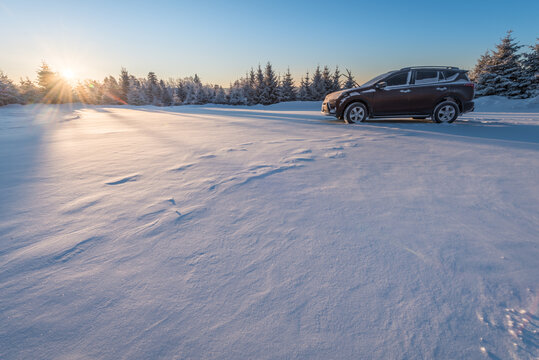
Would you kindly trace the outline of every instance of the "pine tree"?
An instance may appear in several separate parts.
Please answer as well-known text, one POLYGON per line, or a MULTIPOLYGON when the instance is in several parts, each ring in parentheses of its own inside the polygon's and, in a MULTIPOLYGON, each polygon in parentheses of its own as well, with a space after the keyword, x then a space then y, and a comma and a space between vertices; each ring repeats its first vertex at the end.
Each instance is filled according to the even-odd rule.
POLYGON ((44 61, 37 73, 38 75, 38 85, 39 85, 42 98, 41 102, 50 103, 63 103, 72 101, 72 90, 70 85, 62 78, 52 71, 48 65, 44 61))
POLYGON ((85 80, 84 83, 79 82, 75 89, 76 99, 81 102, 87 104, 100 104, 102 100, 103 95, 101 90, 102 86, 97 81, 89 80, 85 80))
POLYGON ((158 88, 158 82, 156 74, 153 72, 149 72, 147 76, 147 80, 145 86, 145 92, 146 98, 150 104, 157 105, 161 104, 160 103, 160 92, 158 88))
MULTIPOLYGON (((535 42, 537 43, 533 46, 529 46, 530 52, 524 54, 523 66, 524 70, 524 76, 527 87, 526 95, 529 97, 539 96, 539 42, 535 42)), ((539 41, 539 38, 537 40, 539 41)))
POLYGON ((56 78, 55 74, 44 61, 41 66, 37 73, 38 75, 38 85, 43 96, 44 96, 51 91, 55 84, 56 78))
POLYGON ((212 102, 216 104, 224 104, 227 102, 225 90, 220 86, 216 85, 214 87, 215 95, 212 102))
POLYGON ((128 101, 127 99, 128 104, 135 105, 144 105, 148 103, 140 81, 133 76, 130 76, 129 81, 129 87, 127 95, 128 101))
POLYGON ((161 101, 163 106, 171 106, 173 102, 173 101, 171 93, 171 89, 167 86, 163 80, 159 80, 159 86, 161 94, 161 101))
POLYGON ((127 103, 127 96, 129 89, 129 75, 126 69, 122 67, 121 72, 119 77, 120 93, 120 99, 125 103, 127 103))
POLYGON ((182 80, 178 80, 177 85, 175 89, 173 99, 174 105, 178 105, 183 104, 186 98, 186 91, 185 86, 182 80))
POLYGON ((196 83, 193 78, 187 78, 183 80, 185 95, 184 105, 185 104, 197 104, 198 102, 197 95, 198 97, 198 91, 199 83, 196 83))
POLYGON ((209 103, 212 98, 212 95, 207 87, 203 86, 199 81, 194 83, 195 87, 195 104, 199 104, 200 105, 209 103))
POLYGON ((322 100, 325 95, 325 85, 322 77, 322 73, 319 66, 318 65, 313 75, 313 77, 311 85, 311 91, 312 99, 310 100, 322 100))
POLYGON ((239 83, 242 89, 242 93, 245 98, 246 104, 251 105, 256 104, 256 76, 252 67, 250 71, 251 72, 247 72, 245 78, 240 78, 239 83))
POLYGON ((519 50, 522 46, 517 44, 512 36, 511 29, 496 47, 496 51, 493 51, 485 71, 478 75, 476 82, 476 93, 478 96, 491 95, 499 95, 511 97, 526 97, 526 92, 525 75, 521 65, 519 50))
POLYGON ((341 90, 340 77, 341 76, 338 65, 335 70, 335 71, 333 75, 333 79, 331 88, 331 92, 337 91, 341 90))
POLYGON ((253 68, 251 68, 249 73, 244 82, 243 87, 243 94, 246 98, 247 104, 252 105, 256 104, 257 102, 257 93, 256 89, 257 81, 256 75, 253 68))
POLYGON ((270 62, 268 62, 265 68, 263 80, 264 85, 260 94, 260 104, 267 105, 277 103, 279 98, 278 91, 278 83, 273 70, 270 62))
POLYGON ((39 102, 40 98, 40 94, 39 90, 32 81, 27 78, 24 80, 22 79, 20 80, 19 91, 21 95, 21 99, 24 104, 30 104, 39 102))
POLYGON ((21 103, 22 99, 18 90, 13 83, 4 73, 0 71, 0 106, 6 105, 10 104, 21 103))
POLYGON ((264 74, 262 70, 260 65, 258 65, 258 68, 256 73, 255 86, 255 104, 260 104, 262 101, 261 96, 262 98, 262 93, 265 91, 264 86, 265 88, 264 78, 264 74))
POLYGON ((329 66, 324 66, 324 68, 322 74, 323 90, 323 94, 321 98, 321 100, 329 93, 333 91, 333 79, 330 71, 328 67, 329 66))
POLYGON ((308 70, 304 79, 302 76, 300 83, 300 87, 298 92, 298 96, 299 100, 305 101, 309 101, 312 100, 311 87, 310 79, 309 77, 309 73, 308 70))
POLYGON ((229 104, 234 105, 246 105, 248 104, 248 100, 246 96, 244 91, 244 87, 239 80, 236 80, 232 86, 231 84, 229 95, 229 104))
POLYGON ((120 98, 121 94, 121 89, 116 79, 112 76, 108 76, 110 77, 105 78, 103 82, 102 89, 102 99, 100 103, 105 104, 122 104, 123 100, 120 98))
POLYGON ((281 81, 280 92, 280 101, 295 101, 296 99, 296 91, 294 85, 293 79, 289 68, 288 68, 286 73, 284 76, 283 80, 281 81))
POLYGON ((489 51, 487 50, 484 54, 480 56, 477 63, 474 68, 469 74, 469 79, 475 82, 479 81, 479 76, 480 76, 486 72, 487 72, 489 66, 491 62, 491 57, 489 51))
POLYGON ((346 73, 348 73, 345 75, 346 79, 345 83, 343 87, 345 89, 349 89, 353 88, 357 86, 354 78, 350 70, 348 69, 346 69, 346 73))

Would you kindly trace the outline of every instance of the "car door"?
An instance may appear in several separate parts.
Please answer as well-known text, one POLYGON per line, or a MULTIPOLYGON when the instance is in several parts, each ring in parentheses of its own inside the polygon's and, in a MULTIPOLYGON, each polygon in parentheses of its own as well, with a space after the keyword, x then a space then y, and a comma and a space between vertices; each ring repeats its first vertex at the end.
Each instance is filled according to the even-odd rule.
POLYGON ((411 90, 409 89, 410 71, 404 71, 391 75, 382 81, 386 83, 385 88, 377 88, 375 93, 373 95, 373 112, 375 116, 395 115, 404 114, 406 113, 409 106, 409 94, 411 90))
POLYGON ((427 69, 419 69, 413 71, 409 95, 410 107, 410 114, 430 114, 436 104, 435 103, 439 98, 448 88, 439 82, 442 75, 439 70, 427 69))

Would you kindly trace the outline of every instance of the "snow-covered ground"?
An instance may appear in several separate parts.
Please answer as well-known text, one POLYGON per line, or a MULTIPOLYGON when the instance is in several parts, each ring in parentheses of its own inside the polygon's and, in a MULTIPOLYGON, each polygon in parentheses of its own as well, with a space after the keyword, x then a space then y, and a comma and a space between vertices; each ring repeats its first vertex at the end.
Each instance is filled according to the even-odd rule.
POLYGON ((490 98, 477 100, 477 110, 448 125, 419 121, 375 121, 351 126, 319 114, 320 103, 287 103, 266 107, 190 106, 167 108, 144 107, 12 106, 0 108, 0 359, 8 359, 396 359, 492 359, 533 358, 539 357, 539 106, 531 100, 511 101, 490 98))

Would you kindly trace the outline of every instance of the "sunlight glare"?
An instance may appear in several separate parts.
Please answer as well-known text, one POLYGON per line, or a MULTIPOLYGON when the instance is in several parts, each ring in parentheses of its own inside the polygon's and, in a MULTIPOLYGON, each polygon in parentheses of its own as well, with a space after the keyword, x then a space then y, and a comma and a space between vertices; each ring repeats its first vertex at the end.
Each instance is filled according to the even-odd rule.
POLYGON ((61 73, 63 78, 64 77, 67 80, 73 80, 74 78, 74 74, 72 70, 70 69, 64 69, 61 73))

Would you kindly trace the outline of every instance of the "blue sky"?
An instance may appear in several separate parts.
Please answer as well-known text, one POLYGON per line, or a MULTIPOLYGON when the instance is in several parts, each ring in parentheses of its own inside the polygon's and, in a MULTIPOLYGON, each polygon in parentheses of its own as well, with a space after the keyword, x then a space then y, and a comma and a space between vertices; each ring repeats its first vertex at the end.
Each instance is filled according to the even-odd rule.
POLYGON ((13 79, 28 75, 32 80, 41 61, 45 59, 57 72, 70 68, 77 77, 100 79, 110 74, 117 76, 122 65, 138 77, 154 70, 160 78, 183 77, 198 73, 203 81, 225 85, 241 76, 251 67, 271 61, 277 71, 282 73, 289 66, 297 81, 308 70, 313 70, 318 64, 351 69, 360 82, 385 71, 410 65, 453 65, 470 69, 479 55, 496 44, 509 28, 521 44, 533 44, 539 35, 539 1, 453 1, 449 2, 427 1, 264 1, 98 1, 60 1, 0 0, 0 69, 13 79))

